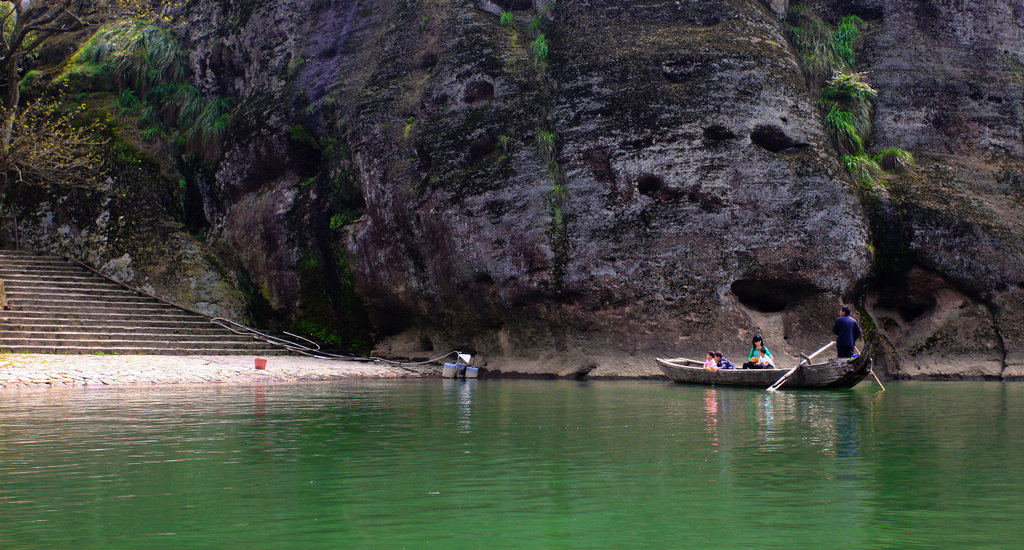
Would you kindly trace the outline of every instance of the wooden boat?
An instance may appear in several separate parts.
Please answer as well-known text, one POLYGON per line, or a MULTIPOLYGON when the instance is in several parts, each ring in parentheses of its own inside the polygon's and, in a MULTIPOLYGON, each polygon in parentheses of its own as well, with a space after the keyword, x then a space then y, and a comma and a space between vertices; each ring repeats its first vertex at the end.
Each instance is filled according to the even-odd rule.
MULTIPOLYGON (((714 385, 742 386, 768 388, 791 369, 735 369, 711 371, 703 368, 703 362, 684 358, 667 359, 657 358, 658 366, 672 381, 680 383, 714 385)), ((789 377, 781 388, 785 389, 812 388, 850 388, 857 384, 871 372, 871 361, 869 355, 865 354, 852 359, 831 359, 825 362, 801 366, 789 377)))

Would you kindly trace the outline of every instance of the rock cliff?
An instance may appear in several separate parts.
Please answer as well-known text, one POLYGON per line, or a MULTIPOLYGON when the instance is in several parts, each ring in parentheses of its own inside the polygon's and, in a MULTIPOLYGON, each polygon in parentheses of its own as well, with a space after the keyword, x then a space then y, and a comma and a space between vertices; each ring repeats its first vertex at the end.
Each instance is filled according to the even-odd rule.
POLYGON ((196 0, 188 4, 175 27, 189 52, 194 81, 206 94, 238 97, 217 169, 188 173, 199 224, 235 284, 244 286, 255 316, 351 345, 373 339, 394 354, 424 356, 460 349, 480 353, 492 371, 601 376, 654 376, 656 355, 700 356, 710 347, 741 355, 756 331, 777 354, 794 356, 830 340, 830 325, 841 303, 858 303, 863 325, 876 326, 886 339, 883 368, 898 377, 1024 377, 1024 228, 1015 213, 1023 206, 1024 8, 1011 1, 975 2, 845 0, 804 2, 830 23, 851 14, 867 21, 856 66, 877 90, 870 147, 898 146, 915 154, 917 169, 867 188, 851 179, 823 124, 817 91, 809 87, 789 38, 786 1, 731 0, 671 1, 432 0, 382 3, 365 0, 196 0))

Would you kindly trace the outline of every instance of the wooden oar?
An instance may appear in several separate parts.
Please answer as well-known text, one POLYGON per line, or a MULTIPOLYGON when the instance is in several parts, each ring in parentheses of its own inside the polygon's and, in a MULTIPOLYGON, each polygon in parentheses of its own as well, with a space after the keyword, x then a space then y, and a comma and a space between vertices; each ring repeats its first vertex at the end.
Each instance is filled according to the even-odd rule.
MULTIPOLYGON (((873 364, 871 368, 871 373, 876 381, 879 385, 881 387, 882 391, 886 391, 886 389, 877 376, 873 369, 873 364)), ((855 347, 855 352, 859 355, 861 354, 860 350, 855 347)))
POLYGON ((777 381, 766 389, 770 392, 775 392, 797 369, 806 364, 810 364, 811 360, 825 351, 832 347, 835 343, 833 340, 809 356, 805 356, 801 355, 803 358, 797 365, 787 372, 777 381))

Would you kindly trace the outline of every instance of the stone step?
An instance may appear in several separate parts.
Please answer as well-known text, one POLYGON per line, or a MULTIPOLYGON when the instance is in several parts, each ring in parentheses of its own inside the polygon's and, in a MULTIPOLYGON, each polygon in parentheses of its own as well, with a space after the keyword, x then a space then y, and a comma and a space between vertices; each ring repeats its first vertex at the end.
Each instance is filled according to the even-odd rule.
MULTIPOLYGON (((84 272, 93 277, 97 277, 95 275, 78 267, 70 265, 63 266, 43 267, 33 268, 4 265, 0 267, 0 279, 4 279, 8 277, 23 276, 84 276, 84 272)), ((106 280, 100 278, 97 280, 106 280)))
POLYGON ((108 300, 133 301, 146 301, 154 303, 162 303, 150 297, 123 289, 65 289, 67 290, 49 288, 33 289, 13 289, 7 288, 7 295, 10 302, 20 302, 42 300, 65 300, 102 302, 108 300))
MULTIPOLYGON (((115 288, 128 291, 129 289, 120 284, 96 277, 88 277, 80 276, 74 279, 69 280, 63 280, 52 278, 49 279, 43 278, 38 275, 19 275, 14 277, 10 277, 3 279, 7 287, 22 288, 49 287, 62 289, 71 288, 115 288)), ((63 277, 65 279, 69 277, 63 277)))
POLYGON ((61 345, 52 346, 1 347, 0 352, 11 353, 44 354, 104 355, 222 355, 267 356, 288 355, 292 353, 282 349, 273 349, 259 350, 234 348, 212 349, 203 347, 195 348, 184 348, 127 346, 123 347, 101 346, 91 347, 87 346, 61 345))
POLYGON ((84 313, 80 312, 61 312, 55 316, 52 312, 24 311, 9 310, 0 313, 0 322, 22 323, 38 321, 49 321, 65 323, 99 323, 112 321, 135 324, 144 323, 151 321, 155 323, 201 323, 205 325, 210 324, 210 319, 187 312, 182 311, 178 313, 147 313, 141 314, 134 312, 113 312, 97 311, 84 313))
POLYGON ((250 334, 238 334, 211 322, 209 318, 160 301, 107 279, 78 264, 57 256, 30 251, 0 251, 0 278, 4 283, 10 309, 0 312, 0 349, 10 352, 30 353, 193 354, 251 354, 270 355, 290 353, 271 344, 255 339, 250 334))
POLYGON ((252 340, 244 341, 211 339, 203 338, 177 339, 165 338, 161 339, 143 338, 137 338, 131 335, 117 335, 122 337, 98 338, 93 337, 73 338, 48 337, 44 338, 27 338, 0 336, 0 349, 31 347, 33 346, 46 347, 67 345, 86 346, 128 347, 132 346, 149 347, 169 347, 199 348, 206 347, 213 349, 231 348, 238 349, 269 349, 271 345, 264 342, 252 340))
POLYGON ((61 271, 72 270, 88 271, 80 266, 66 260, 60 259, 42 259, 32 258, 30 259, 0 260, 3 264, 3 270, 48 270, 52 269, 61 271))
POLYGON ((83 275, 76 271, 66 275, 54 274, 51 272, 29 273, 24 273, 18 272, 6 274, 2 274, 3 269, 0 269, 0 280, 4 281, 6 285, 11 285, 15 283, 22 284, 67 284, 78 283, 92 285, 99 285, 116 286, 120 288, 120 285, 98 278, 94 275, 83 275))
POLYGON ((24 303, 16 302, 10 302, 11 311, 27 311, 56 313, 65 312, 73 312, 80 313, 87 312, 110 313, 155 314, 182 311, 174 307, 156 302, 151 303, 123 301, 116 301, 102 302, 69 300, 64 302, 51 300, 35 300, 24 303))
POLYGON ((10 257, 31 256, 37 256, 54 257, 54 255, 43 251, 30 249, 0 249, 0 258, 10 257))
POLYGON ((0 334, 7 334, 31 332, 38 333, 54 333, 67 332, 92 333, 109 333, 124 332, 128 333, 144 331, 148 333, 161 334, 199 334, 247 336, 248 335, 237 335, 219 326, 209 323, 169 323, 165 324, 155 323, 112 323, 102 324, 94 322, 85 322, 78 320, 74 322, 60 323, 52 323, 48 318, 45 323, 6 323, 0 324, 0 334))
POLYGON ((218 333, 206 331, 197 333, 190 331, 177 332, 173 331, 154 331, 147 327, 140 327, 136 329, 109 331, 70 330, 49 331, 33 330, 0 330, 0 342, 21 339, 41 341, 50 339, 73 340, 134 340, 157 341, 163 340, 172 341, 188 340, 218 342, 236 342, 242 344, 253 342, 261 342, 250 336, 222 332, 218 333))

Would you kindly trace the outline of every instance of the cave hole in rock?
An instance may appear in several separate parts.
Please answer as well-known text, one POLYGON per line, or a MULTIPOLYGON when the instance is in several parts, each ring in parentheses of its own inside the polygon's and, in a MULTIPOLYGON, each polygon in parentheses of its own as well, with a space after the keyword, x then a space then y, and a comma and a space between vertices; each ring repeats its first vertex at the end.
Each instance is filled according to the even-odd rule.
POLYGON ((484 135, 475 139, 470 143, 467 155, 468 155, 468 160, 473 161, 479 160, 494 152, 496 148, 496 139, 489 135, 484 135))
POLYGON ((884 281, 879 287, 879 296, 875 306, 897 312, 903 322, 911 322, 934 310, 938 303, 937 293, 947 285, 940 276, 921 270, 910 270, 912 271, 884 281))
POLYGON ((434 351, 434 345, 431 339, 425 336, 420 336, 420 345, 421 351, 434 351))
POLYGON ((428 52, 421 55, 417 64, 418 69, 423 70, 427 70, 437 65, 438 59, 437 54, 432 52, 428 52))
POLYGON ((781 152, 788 149, 807 147, 809 143, 798 142, 789 137, 780 127, 773 125, 757 125, 751 132, 750 137, 752 142, 765 149, 772 152, 781 152))
POLYGON ((492 0, 493 4, 507 11, 520 11, 533 9, 533 0, 492 0))
POLYGON ((416 166, 420 171, 425 172, 431 168, 432 164, 432 157, 427 147, 423 144, 416 145, 416 155, 417 161, 416 166))
POLYGON ((658 176, 651 174, 645 174, 640 177, 637 182, 637 190, 643 195, 654 198, 664 187, 664 181, 658 176))
POLYGON ((464 93, 464 102, 468 104, 477 104, 493 100, 494 95, 494 87, 492 83, 484 80, 475 80, 466 85, 464 93))
POLYGON ((703 130, 703 135, 706 140, 717 141, 734 139, 737 136, 725 126, 716 124, 708 127, 703 130))
POLYGON ((794 303, 819 292, 816 288, 811 285, 776 279, 759 280, 755 279, 742 279, 734 282, 731 287, 732 292, 736 295, 741 304, 749 308, 762 313, 774 313, 781 312, 794 303))

